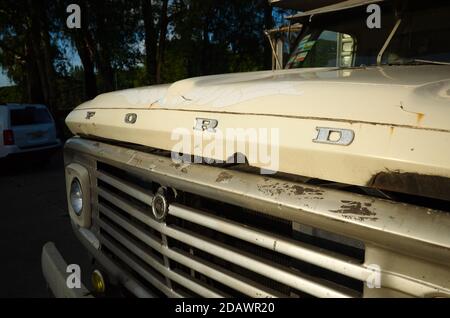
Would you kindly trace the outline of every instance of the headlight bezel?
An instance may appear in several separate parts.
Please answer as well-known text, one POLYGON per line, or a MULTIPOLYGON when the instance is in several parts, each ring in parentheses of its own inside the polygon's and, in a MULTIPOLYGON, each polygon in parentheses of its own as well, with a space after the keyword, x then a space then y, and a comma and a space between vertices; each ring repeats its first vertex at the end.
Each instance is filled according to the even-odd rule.
POLYGON ((88 229, 91 227, 92 222, 91 199, 91 191, 90 174, 87 168, 78 163, 72 163, 67 166, 65 170, 66 180, 66 192, 69 214, 72 221, 73 222, 80 227, 88 229), (72 203, 72 184, 77 181, 79 183, 81 192, 79 193, 79 197, 82 202, 81 212, 72 203))

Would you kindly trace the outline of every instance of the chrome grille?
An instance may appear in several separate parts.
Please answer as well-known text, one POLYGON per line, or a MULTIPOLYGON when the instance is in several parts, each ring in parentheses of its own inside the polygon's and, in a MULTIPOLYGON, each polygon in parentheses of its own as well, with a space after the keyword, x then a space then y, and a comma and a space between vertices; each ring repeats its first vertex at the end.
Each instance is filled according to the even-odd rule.
POLYGON ((170 204, 168 216, 164 223, 157 222, 152 216, 151 205, 155 191, 160 185, 150 180, 143 180, 136 174, 99 162, 96 173, 97 193, 96 203, 98 212, 95 220, 103 251, 124 264, 139 278, 169 297, 188 297, 192 296, 213 297, 247 296, 256 297, 358 297, 362 295, 363 281, 367 276, 367 270, 362 266, 364 251, 357 250, 295 231, 291 221, 199 196, 193 193, 178 191, 176 199, 170 204))

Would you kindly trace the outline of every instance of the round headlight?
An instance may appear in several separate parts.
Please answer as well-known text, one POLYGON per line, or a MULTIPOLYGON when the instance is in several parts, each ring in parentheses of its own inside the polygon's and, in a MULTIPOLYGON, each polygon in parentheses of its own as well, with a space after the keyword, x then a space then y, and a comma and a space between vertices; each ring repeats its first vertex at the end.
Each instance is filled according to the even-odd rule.
POLYGON ((70 203, 72 208, 76 215, 80 216, 82 214, 83 206, 83 194, 80 182, 77 178, 74 178, 71 184, 70 193, 70 203))

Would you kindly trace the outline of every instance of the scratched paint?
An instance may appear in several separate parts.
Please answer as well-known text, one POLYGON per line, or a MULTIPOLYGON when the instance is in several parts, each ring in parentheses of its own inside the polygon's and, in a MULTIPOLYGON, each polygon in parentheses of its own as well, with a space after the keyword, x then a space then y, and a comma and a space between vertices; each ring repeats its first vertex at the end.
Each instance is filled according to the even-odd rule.
POLYGON ((221 108, 241 103, 263 97, 270 96, 288 95, 293 96, 300 96, 304 94, 298 84, 290 82, 264 82, 257 85, 254 84, 214 86, 208 87, 195 87, 183 95, 176 94, 171 96, 169 89, 169 94, 161 101, 160 106, 169 108, 192 105, 201 106, 208 106, 216 108, 221 108))

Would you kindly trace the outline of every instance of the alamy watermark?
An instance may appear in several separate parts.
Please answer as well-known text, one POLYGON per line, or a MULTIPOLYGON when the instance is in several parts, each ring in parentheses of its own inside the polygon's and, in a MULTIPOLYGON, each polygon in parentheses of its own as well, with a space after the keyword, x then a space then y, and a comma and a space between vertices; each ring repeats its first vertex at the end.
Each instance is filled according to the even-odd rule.
POLYGON ((381 267, 375 264, 371 264, 366 267, 370 272, 366 280, 366 286, 370 289, 377 289, 381 288, 381 267))
MULTIPOLYGON (((79 5, 74 3, 67 6, 66 11, 69 15, 66 20, 66 24, 69 29, 81 29, 81 9, 79 5)), ((367 6, 366 12, 370 14, 366 20, 367 27, 370 29, 381 29, 381 9, 380 5, 376 4, 371 4, 367 6)))
POLYGON ((69 275, 67 276, 66 283, 67 288, 72 289, 80 289, 82 285, 81 282, 81 269, 79 265, 75 264, 72 264, 67 266, 66 271, 69 275))
POLYGON ((207 126, 203 126, 199 131, 194 129, 193 131, 185 128, 178 128, 173 130, 171 136, 171 140, 177 142, 172 149, 172 161, 180 163, 187 163, 230 164, 247 164, 261 168, 261 174, 274 174, 279 170, 280 134, 278 128, 228 128, 224 130, 216 129, 217 125, 211 125, 211 120, 207 126))
POLYGON ((66 8, 66 12, 71 14, 67 17, 66 22, 66 24, 69 29, 80 29, 81 27, 81 9, 79 5, 77 4, 71 4, 66 8))
POLYGON ((372 4, 367 7, 366 12, 371 14, 367 17, 366 23, 368 28, 371 29, 381 29, 381 8, 378 4, 372 4))

